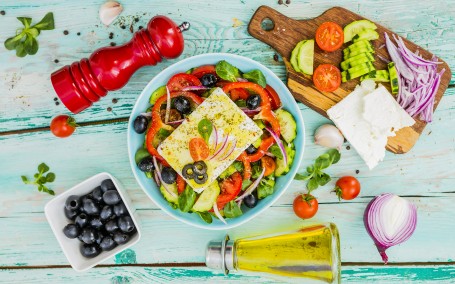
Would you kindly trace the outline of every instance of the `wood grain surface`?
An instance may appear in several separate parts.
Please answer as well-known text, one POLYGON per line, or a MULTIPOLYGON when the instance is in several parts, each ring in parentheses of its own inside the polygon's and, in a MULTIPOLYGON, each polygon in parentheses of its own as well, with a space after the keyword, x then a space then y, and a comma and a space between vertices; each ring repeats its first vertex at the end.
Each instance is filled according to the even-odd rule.
MULTIPOLYGON (((321 92, 313 85, 312 76, 295 71, 289 62, 292 51, 298 42, 305 39, 314 39, 317 28, 324 22, 334 22, 343 27, 356 20, 361 20, 365 18, 342 7, 332 7, 319 16, 312 19, 300 20, 294 20, 267 6, 262 6, 257 9, 250 22, 248 28, 249 33, 254 37, 268 44, 280 53, 283 57, 288 74, 287 85, 295 98, 319 113, 327 117, 326 111, 345 97, 360 83, 359 77, 343 83, 335 92, 321 92), (274 26, 270 30, 263 27, 263 21, 266 19, 270 20, 274 26)), ((416 123, 411 127, 404 128, 397 132, 395 137, 388 138, 387 150, 400 154, 408 152, 414 146, 427 123, 414 116, 416 123)), ((371 42, 375 51, 375 60, 374 65, 377 70, 387 70, 387 64, 378 57, 390 58, 384 45, 385 41, 384 33, 386 33, 393 39, 392 35, 397 35, 380 24, 376 23, 380 38, 371 42)), ((341 48, 333 52, 325 52, 315 43, 314 64, 315 68, 321 64, 331 64, 339 67, 342 60, 342 50, 353 42, 343 44, 341 48)), ((438 59, 443 63, 438 66, 438 71, 445 69, 439 88, 435 97, 434 109, 435 111, 450 82, 452 74, 448 64, 442 59, 438 59)), ((423 57, 428 59, 432 58, 433 54, 403 37, 406 46, 413 52, 419 51, 423 57)), ((390 84, 385 82, 384 86, 391 92, 390 84)))
MULTIPOLYGON (((413 149, 405 155, 386 154, 385 160, 370 172, 355 151, 344 144, 341 161, 328 170, 334 181, 314 192, 321 203, 318 214, 310 221, 297 220, 292 211, 292 199, 305 188, 304 182, 294 181, 284 195, 261 216, 237 228, 222 233, 193 228, 170 217, 149 200, 136 182, 129 167, 126 143, 127 120, 137 97, 150 79, 171 64, 189 56, 211 52, 226 52, 246 56, 265 65, 286 82, 287 74, 283 59, 269 46, 251 36, 247 30, 248 22, 258 7, 265 4, 295 20, 314 18, 333 6, 341 6, 381 24, 446 60, 452 67, 455 63, 454 1, 410 1, 292 0, 290 5, 279 5, 277 1, 252 0, 208 1, 203 0, 133 1, 121 0, 125 10, 111 26, 105 27, 98 20, 98 9, 103 0, 57 1, 2 0, 0 4, 0 25, 0 42, 4 42, 21 25, 15 17, 24 16, 40 19, 46 12, 53 11, 57 28, 53 31, 43 31, 39 38, 40 49, 36 55, 18 59, 13 53, 0 48, 0 283, 276 283, 302 283, 297 279, 281 279, 268 275, 253 275, 235 271, 228 277, 203 267, 205 245, 208 241, 220 239, 227 233, 236 238, 280 230, 285 227, 302 226, 314 222, 335 222, 340 229, 343 283, 452 283, 455 276, 455 214, 453 209, 455 176, 455 78, 441 100, 433 122, 427 126, 413 149), (44 217, 43 207, 52 197, 22 183, 20 175, 32 176, 37 165, 45 161, 58 176, 51 187, 58 194, 98 172, 109 171, 124 184, 142 223, 142 240, 129 250, 84 273, 77 273, 70 268, 44 217), (177 22, 190 21, 192 26, 185 34, 185 50, 180 58, 139 70, 122 90, 114 92, 74 118, 82 125, 69 139, 57 139, 51 135, 48 128, 51 117, 61 113, 69 114, 62 104, 55 105, 49 74, 62 66, 89 55, 96 49, 111 43, 122 44, 131 38, 130 26, 135 31, 156 14, 167 15, 177 22), (367 204, 374 196, 384 192, 394 192, 414 202, 418 209, 418 225, 415 234, 406 242, 389 250, 390 264, 384 267, 371 240, 365 232, 361 216, 367 204), (362 184, 362 192, 356 200, 340 202, 331 192, 337 177, 353 174, 362 184)), ((313 144, 314 129, 330 121, 303 104, 299 103, 306 127, 306 146, 301 171, 326 150, 313 144)))

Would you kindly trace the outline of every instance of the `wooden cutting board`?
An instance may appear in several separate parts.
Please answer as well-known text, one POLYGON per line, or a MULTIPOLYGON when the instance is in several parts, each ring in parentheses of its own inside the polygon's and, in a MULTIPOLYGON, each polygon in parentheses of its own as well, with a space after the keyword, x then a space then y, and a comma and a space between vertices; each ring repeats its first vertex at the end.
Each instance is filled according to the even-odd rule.
MULTIPOLYGON (((288 80, 287 84, 291 92, 296 99, 321 114, 327 117, 326 111, 349 94, 355 87, 360 82, 358 78, 341 84, 340 88, 333 92, 320 92, 313 85, 311 76, 296 72, 291 66, 289 61, 292 50, 298 42, 304 39, 314 39, 317 28, 324 22, 330 21, 338 24, 343 27, 355 20, 360 20, 365 18, 346 9, 339 7, 335 7, 326 11, 321 15, 313 19, 303 20, 296 20, 289 18, 267 6, 262 6, 257 9, 249 24, 248 30, 251 35, 273 47, 283 58, 288 74, 288 80), (269 29, 263 29, 263 21, 271 21, 274 25, 269 29)), ((427 123, 415 117, 416 123, 411 127, 404 128, 397 132, 395 137, 388 138, 387 150, 399 154, 406 153, 413 147, 427 123)), ((378 40, 372 41, 376 53, 374 66, 377 70, 387 69, 387 65, 377 57, 378 54, 389 59, 386 47, 381 47, 385 44, 384 31, 390 36, 395 33, 376 23, 380 36, 378 40)), ((322 51, 315 43, 314 68, 321 64, 328 63, 339 67, 342 57, 342 50, 350 43, 343 45, 341 49, 330 53, 322 51)), ((443 62, 437 70, 445 69, 435 100, 434 109, 436 109, 451 79, 451 72, 447 63, 443 62)), ((408 48, 412 51, 418 50, 424 58, 431 59, 432 53, 403 38, 408 48)), ((383 84, 390 92, 390 83, 383 84)))

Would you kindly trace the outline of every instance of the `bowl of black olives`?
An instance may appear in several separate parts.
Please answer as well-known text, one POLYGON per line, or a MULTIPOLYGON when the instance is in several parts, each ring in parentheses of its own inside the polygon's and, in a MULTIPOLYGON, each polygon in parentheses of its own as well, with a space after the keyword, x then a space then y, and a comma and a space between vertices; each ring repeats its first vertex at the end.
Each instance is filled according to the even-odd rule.
POLYGON ((78 271, 84 271, 98 264, 133 245, 139 241, 141 235, 131 202, 119 181, 108 173, 100 173, 88 179, 59 195, 45 205, 45 215, 63 251, 73 268, 78 271))

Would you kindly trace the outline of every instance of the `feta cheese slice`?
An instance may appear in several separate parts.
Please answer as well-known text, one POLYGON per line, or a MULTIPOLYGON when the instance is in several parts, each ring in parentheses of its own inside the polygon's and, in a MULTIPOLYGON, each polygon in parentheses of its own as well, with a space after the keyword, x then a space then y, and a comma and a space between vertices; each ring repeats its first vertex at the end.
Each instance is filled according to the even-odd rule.
POLYGON ((198 184, 192 179, 184 179, 196 192, 200 193, 212 183, 225 169, 229 167, 244 150, 261 136, 263 132, 252 119, 247 116, 219 87, 213 91, 211 95, 190 114, 181 125, 172 132, 159 146, 157 150, 160 154, 178 174, 182 175, 182 171, 184 166, 195 162, 192 158, 189 151, 189 141, 194 138, 201 137, 198 131, 198 124, 203 119, 208 119, 216 127, 218 138, 218 145, 215 149, 214 136, 214 132, 209 142, 210 155, 214 158, 205 160, 207 167, 207 173, 208 177, 206 182, 202 184, 198 184), (221 148, 225 140, 225 147, 221 148), (213 155, 217 152, 220 152, 215 156, 213 155))

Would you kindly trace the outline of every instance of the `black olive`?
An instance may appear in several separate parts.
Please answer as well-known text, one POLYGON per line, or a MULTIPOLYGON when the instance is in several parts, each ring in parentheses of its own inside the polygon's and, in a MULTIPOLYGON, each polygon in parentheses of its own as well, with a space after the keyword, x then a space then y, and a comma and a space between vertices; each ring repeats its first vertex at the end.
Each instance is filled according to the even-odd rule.
POLYGON ((175 170, 170 167, 165 167, 162 169, 161 176, 163 181, 168 184, 173 184, 175 181, 176 183, 177 175, 177 174, 175 170))
POLYGON ((253 94, 255 95, 251 95, 247 98, 246 103, 247 108, 251 110, 258 108, 261 103, 261 97, 259 95, 253 94))
POLYGON ((114 234, 114 240, 117 244, 122 245, 120 244, 125 244, 129 239, 129 235, 126 234, 120 231, 116 231, 114 234))
POLYGON ((86 244, 92 244, 96 242, 97 232, 94 228, 88 227, 87 227, 83 229, 81 233, 81 240, 86 244))
POLYGON ((95 229, 98 230, 99 230, 103 227, 103 223, 100 218, 94 218, 90 220, 90 226, 95 229))
POLYGON ((248 207, 250 208, 254 208, 257 204, 258 203, 258 199, 256 195, 254 193, 247 196, 243 199, 243 203, 248 207))
POLYGON ((211 74, 204 74, 201 78, 200 80, 203 86, 210 87, 214 87, 217 81, 217 77, 215 75, 211 74))
POLYGON ((194 181, 198 184, 202 184, 206 182, 208 178, 208 175, 205 173, 201 175, 195 175, 194 177, 194 181))
POLYGON ((65 207, 64 206, 64 211, 65 215, 67 218, 72 220, 77 216, 78 212, 79 211, 69 210, 65 207))
POLYGON ((93 199, 94 200, 99 203, 103 201, 102 200, 103 191, 102 191, 100 186, 97 187, 93 190, 91 194, 93 199))
POLYGON ((124 203, 122 202, 121 202, 117 204, 113 207, 114 214, 118 217, 122 216, 129 213, 128 212, 127 209, 124 203))
POLYGON ((84 257, 91 258, 93 258, 97 256, 101 253, 101 250, 98 245, 91 245, 83 244, 80 249, 81 253, 84 257))
POLYGON ((84 228, 89 222, 89 218, 88 217, 85 213, 82 213, 80 214, 76 217, 75 222, 80 228, 84 228))
POLYGON ((114 220, 111 220, 105 224, 105 230, 110 233, 111 233, 117 230, 118 229, 117 220, 113 219, 114 220))
POLYGON ((191 179, 194 178, 195 172, 194 174, 194 169, 193 164, 188 164, 184 166, 182 170, 182 176, 187 179, 191 179))
POLYGON ((105 179, 107 180, 103 180, 100 187, 103 192, 103 193, 109 190, 116 190, 115 186, 112 180, 110 179, 105 179))
POLYGON ((102 209, 100 213, 100 216, 101 220, 106 220, 110 219, 113 215, 113 208, 110 206, 109 205, 105 205, 102 209))
POLYGON ((100 245, 98 244, 100 244, 102 240, 105 236, 104 232, 101 230, 97 231, 97 232, 95 240, 96 244, 100 245))
POLYGON ((65 203, 65 207, 69 210, 75 211, 78 210, 81 205, 81 200, 80 196, 74 195, 72 195, 68 197, 65 203))
POLYGON ((80 227, 75 224, 69 224, 64 227, 63 231, 66 237, 73 239, 77 237, 80 233, 80 227))
POLYGON ((118 226, 120 229, 122 231, 126 233, 130 233, 134 230, 135 226, 131 217, 129 216, 124 216, 119 218, 118 219, 118 226))
POLYGON ((86 213, 89 215, 98 215, 100 212, 100 210, 96 203, 92 200, 94 199, 87 198, 83 200, 82 207, 85 213, 86 213))
POLYGON ((182 96, 179 96, 175 98, 174 103, 174 107, 182 114, 188 114, 191 110, 191 108, 190 101, 186 98, 182 96))
POLYGON ((140 134, 144 133, 147 129, 148 124, 148 120, 145 116, 141 115, 138 115, 134 121, 134 129, 136 133, 140 134))
POLYGON ((155 169, 152 157, 149 156, 144 158, 139 162, 138 167, 139 169, 144 172, 151 172, 155 169))
POLYGON ((103 201, 108 205, 114 205, 120 202, 121 200, 121 198, 119 194, 116 190, 107 190, 103 195, 103 201))
POLYGON ((258 149, 253 145, 252 144, 248 146, 246 150, 247 154, 252 154, 256 153, 258 149))
POLYGON ((207 166, 205 162, 201 161, 198 161, 193 164, 193 168, 195 175, 202 175, 206 173, 207 171, 207 166))
POLYGON ((100 248, 104 251, 109 251, 116 247, 117 245, 113 238, 110 236, 105 236, 100 243, 100 248))

